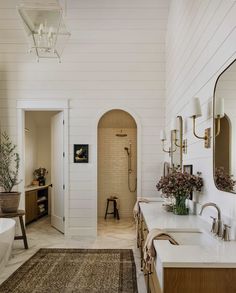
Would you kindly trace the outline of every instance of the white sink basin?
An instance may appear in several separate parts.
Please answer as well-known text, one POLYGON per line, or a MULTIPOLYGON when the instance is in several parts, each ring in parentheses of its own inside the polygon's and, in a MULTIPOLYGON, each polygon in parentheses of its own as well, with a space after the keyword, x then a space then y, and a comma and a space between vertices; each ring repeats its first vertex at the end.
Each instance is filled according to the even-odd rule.
POLYGON ((215 246, 218 242, 218 240, 213 237, 214 236, 209 235, 204 232, 200 231, 188 231, 190 232, 184 231, 169 231, 169 234, 177 241, 179 245, 183 245, 200 246, 205 246, 203 247, 211 246, 215 246))

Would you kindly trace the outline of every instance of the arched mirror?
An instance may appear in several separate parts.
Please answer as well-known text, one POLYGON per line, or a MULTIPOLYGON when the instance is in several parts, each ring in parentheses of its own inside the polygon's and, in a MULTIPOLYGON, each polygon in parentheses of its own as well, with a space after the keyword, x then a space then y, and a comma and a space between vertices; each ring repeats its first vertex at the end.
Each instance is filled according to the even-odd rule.
POLYGON ((236 152, 234 151, 236 148, 236 62, 234 61, 230 66, 225 69, 218 78, 215 86, 214 95, 213 119, 214 123, 214 131, 213 138, 214 142, 213 163, 214 179, 216 187, 220 190, 233 193, 236 193, 236 152))

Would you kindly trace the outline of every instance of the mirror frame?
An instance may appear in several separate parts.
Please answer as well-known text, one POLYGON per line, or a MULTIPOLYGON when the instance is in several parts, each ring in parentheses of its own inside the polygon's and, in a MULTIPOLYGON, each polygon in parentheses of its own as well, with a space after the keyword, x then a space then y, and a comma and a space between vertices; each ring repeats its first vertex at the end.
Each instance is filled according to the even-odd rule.
POLYGON ((213 174, 213 178, 214 184, 217 190, 228 193, 232 194, 236 194, 236 192, 226 191, 218 188, 215 181, 215 149, 216 145, 215 134, 216 130, 215 123, 215 113, 216 99, 216 95, 217 85, 219 80, 224 73, 235 63, 236 63, 236 59, 234 59, 220 74, 217 78, 215 82, 213 93, 213 98, 212 108, 213 106, 212 113, 212 126, 213 132, 212 136, 213 144, 213 170, 212 168, 213 174))
MULTIPOLYGON (((183 155, 184 149, 183 132, 183 117, 179 115, 174 118, 177 119, 178 123, 178 127, 177 131, 179 131, 179 138, 176 142, 176 130, 171 130, 171 147, 172 151, 175 147, 179 152, 179 166, 181 171, 183 171, 183 155)), ((173 157, 173 153, 171 153, 171 165, 174 166, 173 157)))

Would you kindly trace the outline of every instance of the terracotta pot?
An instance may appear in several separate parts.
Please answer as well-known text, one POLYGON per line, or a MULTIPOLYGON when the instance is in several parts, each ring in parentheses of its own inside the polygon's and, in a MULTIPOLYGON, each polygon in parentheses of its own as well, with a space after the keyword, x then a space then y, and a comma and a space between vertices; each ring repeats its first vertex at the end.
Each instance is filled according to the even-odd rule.
POLYGON ((0 193, 0 206, 3 214, 4 213, 12 213, 17 212, 19 206, 20 198, 20 193, 18 192, 14 192, 6 193, 8 192, 4 192, 0 193))

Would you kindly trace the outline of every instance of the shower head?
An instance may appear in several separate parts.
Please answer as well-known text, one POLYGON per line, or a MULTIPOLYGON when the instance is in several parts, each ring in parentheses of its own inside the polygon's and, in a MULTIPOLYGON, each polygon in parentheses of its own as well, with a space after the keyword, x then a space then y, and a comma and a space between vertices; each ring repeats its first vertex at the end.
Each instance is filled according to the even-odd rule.
POLYGON ((118 132, 116 135, 118 137, 126 137, 127 135, 127 134, 122 132, 122 129, 119 134, 118 132))

